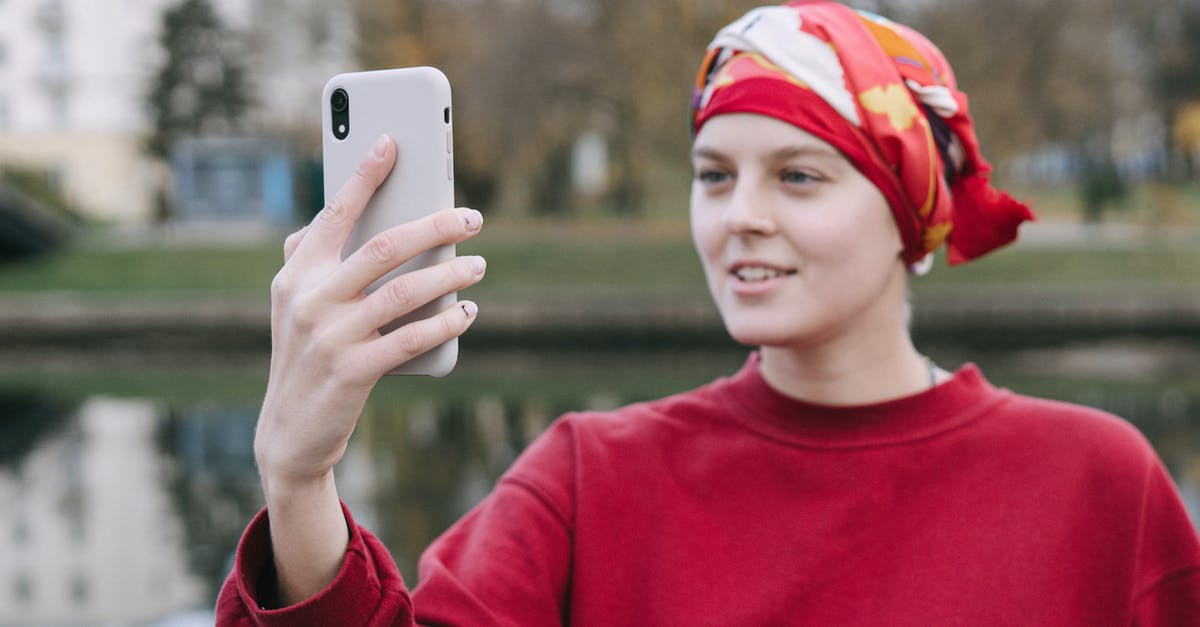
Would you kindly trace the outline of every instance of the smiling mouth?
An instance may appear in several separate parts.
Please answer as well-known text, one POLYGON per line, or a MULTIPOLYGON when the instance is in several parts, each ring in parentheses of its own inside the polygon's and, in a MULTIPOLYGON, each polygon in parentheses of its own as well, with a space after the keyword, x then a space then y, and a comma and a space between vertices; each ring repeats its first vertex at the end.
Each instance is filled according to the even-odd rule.
POLYGON ((742 282, 760 282, 791 275, 796 273, 796 269, 784 269, 766 266, 747 265, 734 268, 730 273, 742 282))

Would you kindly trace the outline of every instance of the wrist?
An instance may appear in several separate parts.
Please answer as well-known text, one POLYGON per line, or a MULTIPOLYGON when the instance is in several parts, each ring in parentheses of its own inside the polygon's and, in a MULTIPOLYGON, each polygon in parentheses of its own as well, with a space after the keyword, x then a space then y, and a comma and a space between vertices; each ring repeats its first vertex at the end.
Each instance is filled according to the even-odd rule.
POLYGON ((279 470, 274 470, 260 466, 260 483, 269 508, 275 509, 298 502, 309 501, 315 498, 324 501, 332 494, 336 495, 336 488, 332 469, 320 474, 301 474, 279 470))
POLYGON ((275 569, 276 600, 281 607, 298 603, 317 594, 334 580, 342 565, 351 534, 334 482, 333 472, 320 477, 297 479, 291 476, 278 480, 264 474, 262 478, 267 507, 275 569))
POLYGON ((327 490, 333 483, 333 461, 313 463, 318 456, 311 453, 306 454, 294 452, 297 447, 284 433, 265 431, 261 417, 254 444, 254 455, 264 493, 270 498, 275 493, 311 493, 327 490))

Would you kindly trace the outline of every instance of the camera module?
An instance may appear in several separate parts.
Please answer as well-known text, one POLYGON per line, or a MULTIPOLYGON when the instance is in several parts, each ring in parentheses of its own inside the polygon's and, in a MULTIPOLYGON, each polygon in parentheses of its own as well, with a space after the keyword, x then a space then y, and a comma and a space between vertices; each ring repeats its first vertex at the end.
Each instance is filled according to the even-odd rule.
POLYGON ((347 92, 341 88, 337 88, 331 93, 329 102, 330 108, 330 117, 332 128, 330 129, 337 140, 343 140, 348 137, 350 130, 349 97, 347 92))

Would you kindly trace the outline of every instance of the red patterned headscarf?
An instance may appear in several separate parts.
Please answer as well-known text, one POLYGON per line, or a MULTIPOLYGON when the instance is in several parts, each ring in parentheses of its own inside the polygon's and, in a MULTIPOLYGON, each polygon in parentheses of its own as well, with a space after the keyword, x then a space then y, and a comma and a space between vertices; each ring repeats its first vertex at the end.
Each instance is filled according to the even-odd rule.
POLYGON ((784 5, 758 8, 721 30, 710 45, 698 76, 692 104, 692 130, 697 133, 706 121, 719 113, 756 113, 786 121, 834 146, 884 193, 904 242, 904 259, 914 271, 928 267, 929 255, 945 242, 951 266, 973 259, 1015 240, 1020 222, 1034 218, 1029 208, 989 185, 990 166, 981 154, 968 109, 967 96, 958 90, 952 70, 941 52, 919 32, 886 19, 825 0, 797 0, 784 5))

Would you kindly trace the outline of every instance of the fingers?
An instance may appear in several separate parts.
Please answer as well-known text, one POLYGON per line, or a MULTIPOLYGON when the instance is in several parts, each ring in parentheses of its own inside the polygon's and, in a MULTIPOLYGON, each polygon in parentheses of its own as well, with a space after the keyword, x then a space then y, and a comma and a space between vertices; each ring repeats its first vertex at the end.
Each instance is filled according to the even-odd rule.
POLYGON ((326 283, 330 299, 341 300, 352 298, 386 273, 425 251, 441 245, 458 243, 476 234, 482 226, 482 215, 474 209, 459 208, 443 210, 378 234, 347 258, 338 270, 335 278, 326 283))
POLYGON ((350 235, 355 223, 372 195, 389 174, 396 160, 395 143, 386 135, 381 135, 361 162, 354 174, 316 216, 294 252, 304 256, 313 255, 339 255, 350 235))
POLYGON ((363 358, 379 376, 449 340, 463 334, 476 319, 478 308, 473 301, 461 301, 432 317, 410 323, 383 336, 368 345, 363 358))
POLYGON ((379 328, 396 319, 445 294, 467 288, 482 279, 486 270, 486 261, 481 257, 469 256, 454 259, 438 265, 404 274, 391 280, 369 295, 363 302, 363 314, 358 323, 368 325, 359 332, 369 332, 379 328))

